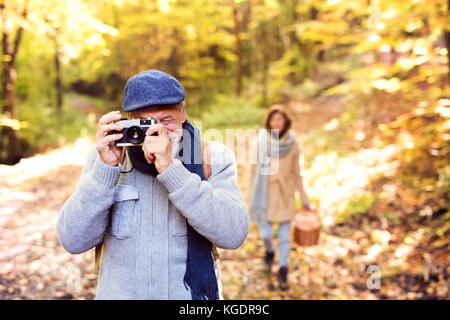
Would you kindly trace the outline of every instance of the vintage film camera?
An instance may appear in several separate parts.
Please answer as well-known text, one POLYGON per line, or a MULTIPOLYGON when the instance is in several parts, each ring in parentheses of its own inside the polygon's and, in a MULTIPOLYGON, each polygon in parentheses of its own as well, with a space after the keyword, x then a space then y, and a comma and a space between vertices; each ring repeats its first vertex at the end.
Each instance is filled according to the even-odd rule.
MULTIPOLYGON (((123 137, 120 139, 115 141, 115 145, 120 147, 137 146, 142 146, 143 142, 145 138, 147 129, 158 122, 157 120, 151 117, 147 117, 149 118, 129 119, 123 118, 115 123, 119 124, 123 126, 123 131, 118 131, 114 130, 109 132, 109 134, 123 133, 123 137)), ((155 136, 159 134, 156 132, 153 134, 155 136)))

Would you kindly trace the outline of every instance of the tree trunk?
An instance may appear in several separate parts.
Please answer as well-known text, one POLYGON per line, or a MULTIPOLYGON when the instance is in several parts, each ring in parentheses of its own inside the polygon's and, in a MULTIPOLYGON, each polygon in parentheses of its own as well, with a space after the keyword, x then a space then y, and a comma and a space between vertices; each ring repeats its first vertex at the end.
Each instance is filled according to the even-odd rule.
MULTIPOLYGON (((23 30, 20 26, 16 33, 16 37, 14 43, 14 48, 11 44, 10 34, 11 32, 7 22, 8 18, 6 11, 10 2, 6 0, 0 2, 0 8, 2 23, 2 52, 3 56, 2 69, 2 113, 8 118, 15 119, 16 115, 15 108, 15 87, 16 73, 14 65, 16 56, 21 40, 23 30)), ((1 145, 0 147, 6 151, 6 156, 1 160, 7 164, 16 164, 22 157, 21 145, 16 130, 8 126, 4 126, 1 131, 2 135, 1 145)), ((21 17, 26 17, 26 5, 21 17)))
POLYGON ((168 73, 178 79, 180 77, 179 66, 181 65, 180 60, 179 48, 183 46, 182 41, 182 37, 180 37, 178 28, 174 28, 166 29, 167 35, 171 40, 171 42, 167 44, 167 50, 171 50, 166 59, 165 57, 162 62, 164 67, 163 69, 166 69, 168 73))
POLYGON ((234 24, 234 33, 236 44, 237 65, 236 80, 236 95, 240 97, 242 90, 243 65, 243 46, 241 37, 242 27, 242 10, 238 7, 239 5, 232 1, 233 10, 234 24))
MULTIPOLYGON (((446 46, 447 50, 448 68, 447 78, 448 80, 448 84, 450 84, 450 31, 448 26, 447 25, 444 33, 446 46)), ((447 17, 448 19, 450 16, 450 0, 448 0, 447 17)))
MULTIPOLYGON (((257 71, 257 63, 258 65, 257 59, 258 53, 257 49, 257 45, 255 39, 257 39, 257 34, 256 30, 253 26, 250 30, 249 28, 250 38, 248 50, 248 54, 247 55, 249 60, 248 65, 249 63, 249 81, 250 85, 257 83, 256 79, 257 71)), ((249 21, 254 21, 252 20, 256 19, 253 15, 253 7, 252 0, 248 0, 248 16, 249 21)))
MULTIPOLYGON (((251 37, 247 37, 243 40, 241 36, 242 45, 243 49, 242 50, 242 79, 250 78, 251 74, 250 60, 253 53, 251 49, 251 37)), ((242 22, 241 27, 243 33, 248 35, 249 31, 249 25, 251 17, 251 1, 250 0, 241 3, 242 18, 242 22)))
POLYGON ((59 45, 57 39, 57 32, 56 34, 55 43, 55 47, 54 60, 56 76, 55 80, 56 100, 57 111, 59 116, 61 116, 62 115, 63 97, 62 78, 60 58, 59 49, 59 45))
MULTIPOLYGON (((296 10, 297 5, 297 1, 296 0, 292 0, 291 5, 291 10, 292 14, 290 24, 292 26, 296 24, 298 19, 298 16, 296 10)), ((290 50, 294 50, 297 45, 297 38, 296 31, 294 28, 293 30, 289 32, 289 48, 290 50)), ((293 71, 289 73, 288 78, 289 82, 293 85, 297 83, 297 71, 293 71)), ((291 66, 295 66, 296 59, 292 59, 291 64, 291 66)))
POLYGON ((269 57, 269 47, 267 43, 268 39, 267 40, 268 35, 267 30, 267 22, 263 22, 261 28, 262 26, 261 38, 260 40, 262 44, 263 42, 262 51, 262 103, 263 107, 268 107, 268 79, 269 57))

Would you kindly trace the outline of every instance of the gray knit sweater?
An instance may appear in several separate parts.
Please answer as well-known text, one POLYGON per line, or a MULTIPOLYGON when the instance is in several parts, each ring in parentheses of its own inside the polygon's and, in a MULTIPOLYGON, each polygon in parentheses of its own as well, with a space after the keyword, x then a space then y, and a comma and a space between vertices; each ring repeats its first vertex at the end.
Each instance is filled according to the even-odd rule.
POLYGON ((187 248, 186 218, 194 229, 220 248, 229 249, 236 249, 245 241, 249 228, 249 219, 237 182, 237 170, 234 153, 226 146, 217 142, 210 142, 211 150, 212 174, 208 181, 201 181, 199 176, 188 171, 177 157, 174 163, 156 178, 134 170, 127 174, 121 173, 121 165, 114 167, 106 164, 99 158, 96 148, 92 149, 74 191, 62 207, 57 224, 57 233, 62 246, 71 253, 78 254, 87 251, 104 241, 96 299, 191 299, 191 293, 184 287, 183 278, 186 270, 187 248))

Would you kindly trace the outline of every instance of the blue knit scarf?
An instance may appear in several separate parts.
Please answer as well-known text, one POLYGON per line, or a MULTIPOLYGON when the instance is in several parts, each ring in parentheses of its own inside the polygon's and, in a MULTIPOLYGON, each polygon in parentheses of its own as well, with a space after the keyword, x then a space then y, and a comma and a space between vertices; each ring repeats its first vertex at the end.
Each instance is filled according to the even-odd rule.
MULTIPOLYGON (((186 270, 184 277, 184 284, 187 290, 190 288, 191 294, 193 300, 218 300, 219 296, 217 280, 214 267, 214 262, 212 252, 212 243, 200 234, 186 221, 188 242, 186 270)), ((196 128, 186 119, 182 126, 183 130, 183 135, 180 150, 178 154, 187 170, 198 175, 202 180, 206 180, 203 173, 201 142, 201 136, 198 129, 196 128)), ((128 148, 131 161, 136 169, 150 175, 155 175, 155 169, 146 162, 143 153, 142 148, 128 148)))

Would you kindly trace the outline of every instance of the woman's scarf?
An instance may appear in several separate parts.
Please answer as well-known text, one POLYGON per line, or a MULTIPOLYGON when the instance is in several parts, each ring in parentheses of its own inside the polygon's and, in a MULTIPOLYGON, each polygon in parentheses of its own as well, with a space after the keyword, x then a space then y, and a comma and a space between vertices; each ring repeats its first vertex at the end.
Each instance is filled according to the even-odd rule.
POLYGON ((250 211, 254 222, 260 227, 264 227, 268 221, 267 217, 268 201, 269 197, 268 190, 268 182, 271 169, 271 158, 280 158, 286 155, 291 149, 296 140, 294 132, 290 130, 286 133, 287 135, 286 140, 280 141, 277 131, 271 130, 270 136, 266 129, 262 129, 258 131, 257 154, 257 160, 255 174, 254 174, 250 197, 250 211))
MULTIPOLYGON (((187 255, 186 270, 183 281, 186 289, 190 288, 191 294, 193 300, 219 300, 219 295, 218 286, 214 266, 214 262, 212 252, 212 243, 200 234, 186 221, 188 242, 187 255)), ((183 132, 179 154, 178 154, 187 170, 198 175, 203 180, 205 180, 202 163, 201 136, 198 129, 196 128, 186 119, 182 126, 183 132)), ((134 167, 141 172, 155 176, 158 174, 153 165, 149 165, 145 159, 142 148, 136 147, 127 147, 131 161, 134 167)))

